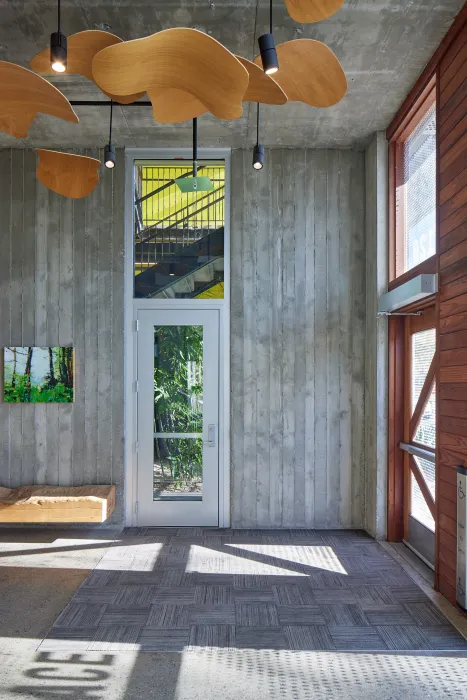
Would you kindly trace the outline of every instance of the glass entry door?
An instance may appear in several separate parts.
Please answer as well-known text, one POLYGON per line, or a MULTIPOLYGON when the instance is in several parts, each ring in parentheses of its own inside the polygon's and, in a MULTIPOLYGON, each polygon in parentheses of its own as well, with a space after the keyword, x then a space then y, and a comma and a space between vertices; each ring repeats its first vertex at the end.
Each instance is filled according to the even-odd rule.
POLYGON ((435 549, 435 505, 436 493, 435 489, 436 463, 436 336, 434 308, 426 309, 422 316, 408 316, 406 323, 406 341, 405 432, 405 442, 400 445, 404 451, 405 477, 404 482, 404 503, 405 507, 404 540, 429 564, 434 565, 435 549))
POLYGON ((138 422, 137 431, 138 453, 138 496, 137 519, 138 525, 155 526, 218 526, 219 449, 218 445, 219 385, 219 312, 215 310, 167 310, 142 310, 138 312, 137 354, 138 422))

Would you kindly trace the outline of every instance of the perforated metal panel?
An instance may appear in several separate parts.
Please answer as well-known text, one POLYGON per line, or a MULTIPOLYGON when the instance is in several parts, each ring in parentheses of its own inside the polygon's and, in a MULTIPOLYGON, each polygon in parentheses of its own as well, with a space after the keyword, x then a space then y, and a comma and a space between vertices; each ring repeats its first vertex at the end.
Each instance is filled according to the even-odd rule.
POLYGON ((413 413, 417 403, 436 349, 436 330, 434 328, 412 334, 412 353, 411 364, 412 372, 411 395, 412 413, 413 413))
POLYGON ((412 472, 410 475, 411 494, 410 509, 410 515, 420 522, 431 531, 434 532, 435 528, 435 523, 424 497, 412 472))
POLYGON ((405 224, 405 270, 410 269, 429 257, 436 253, 436 107, 434 103, 425 116, 404 145, 404 190, 405 200, 404 204, 405 224))
POLYGON ((414 437, 415 441, 424 445, 434 448, 436 447, 436 387, 434 386, 431 393, 422 415, 414 437))

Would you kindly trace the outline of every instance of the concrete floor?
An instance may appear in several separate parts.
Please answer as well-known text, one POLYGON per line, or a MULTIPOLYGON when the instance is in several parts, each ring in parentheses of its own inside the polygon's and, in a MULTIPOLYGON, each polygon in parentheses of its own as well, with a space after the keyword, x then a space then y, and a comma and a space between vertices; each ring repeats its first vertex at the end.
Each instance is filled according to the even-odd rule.
POLYGON ((46 531, 0 530, 0 699, 66 698, 100 700, 131 700, 155 698, 159 700, 257 700, 282 698, 323 700, 369 698, 376 700, 467 698, 467 652, 348 652, 209 649, 179 653, 141 653, 137 650, 125 652, 96 651, 80 653, 36 651, 40 641, 90 571, 99 565, 116 533, 75 531, 70 532, 46 531))
POLYGON ((14 647, 36 649, 38 639, 43 638, 59 614, 68 603, 76 591, 103 556, 119 531, 30 529, 0 529, 0 651, 14 647))

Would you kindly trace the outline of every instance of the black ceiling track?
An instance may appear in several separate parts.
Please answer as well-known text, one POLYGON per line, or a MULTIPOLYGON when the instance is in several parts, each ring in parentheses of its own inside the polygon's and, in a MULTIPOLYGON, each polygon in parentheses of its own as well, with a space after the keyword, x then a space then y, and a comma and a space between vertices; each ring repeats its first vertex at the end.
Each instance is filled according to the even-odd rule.
MULTIPOLYGON (((72 106, 102 106, 106 107, 111 105, 112 101, 94 100, 68 100, 72 106)), ((142 101, 136 102, 129 104, 120 104, 117 102, 113 101, 113 106, 128 107, 133 107, 138 106, 143 107, 152 106, 152 103, 149 101, 142 101)))

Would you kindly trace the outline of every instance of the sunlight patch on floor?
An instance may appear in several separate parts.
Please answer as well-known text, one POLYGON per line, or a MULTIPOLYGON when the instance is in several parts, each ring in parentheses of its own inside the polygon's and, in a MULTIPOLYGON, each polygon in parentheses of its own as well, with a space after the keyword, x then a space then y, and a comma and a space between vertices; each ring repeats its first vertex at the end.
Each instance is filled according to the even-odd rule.
POLYGON ((0 566, 9 567, 25 567, 32 566, 36 568, 63 568, 65 557, 68 565, 75 569, 89 569, 102 555, 115 540, 111 539, 86 539, 58 538, 52 541, 42 542, 38 541, 20 542, 0 542, 0 566))
MULTIPOLYGON (((259 544, 242 544, 240 545, 230 544, 225 545, 230 549, 237 550, 235 556, 240 557, 249 555, 242 554, 242 550, 252 555, 251 562, 256 567, 261 566, 259 558, 264 557, 265 561, 269 559, 281 560, 280 566, 287 574, 287 568, 296 573, 296 569, 292 564, 302 565, 305 567, 311 567, 320 570, 343 574, 348 574, 339 559, 330 546, 299 546, 259 544), (258 558, 253 559, 254 555, 258 555, 258 558)), ((259 570, 255 573, 267 573, 259 570)), ((305 575, 310 575, 311 571, 307 571, 305 575)))

